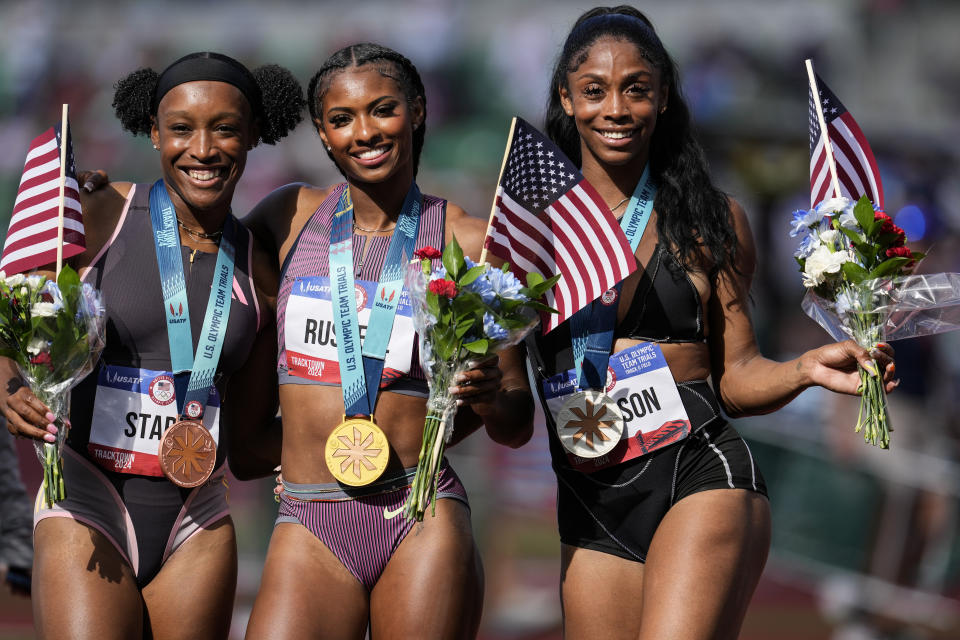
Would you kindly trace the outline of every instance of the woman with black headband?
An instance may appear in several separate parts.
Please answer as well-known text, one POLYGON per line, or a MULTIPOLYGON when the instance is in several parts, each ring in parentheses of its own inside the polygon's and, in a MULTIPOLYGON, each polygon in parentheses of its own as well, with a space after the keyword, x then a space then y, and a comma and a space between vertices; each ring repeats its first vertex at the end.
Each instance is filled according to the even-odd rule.
MULTIPOLYGON (((247 638, 363 638, 369 626, 370 637, 464 638, 476 635, 482 604, 482 574, 472 532, 466 492, 452 468, 444 462, 440 468, 435 516, 429 507, 421 524, 396 514, 407 498, 422 441, 427 387, 402 280, 388 275, 402 270, 413 249, 441 247, 455 235, 467 255, 479 256, 485 224, 442 198, 420 193, 415 180, 426 127, 427 103, 424 88, 414 64, 399 53, 375 44, 357 44, 338 51, 316 73, 307 92, 312 118, 325 148, 347 182, 325 188, 296 184, 278 189, 254 209, 249 218, 251 228, 276 248, 282 268, 278 305, 280 403, 283 415, 283 493, 261 583, 247 632, 247 638), (365 365, 360 383, 352 376, 339 352, 352 342, 362 344, 365 365), (392 315, 381 321, 370 308, 385 309, 394 300, 392 315), (348 398, 347 388, 367 391, 348 398)), ((533 403, 516 353, 484 361, 465 373, 453 391, 463 403, 456 416, 455 441, 484 424, 491 439, 517 447, 531 435, 533 403)))
MULTIPOLYGON (((67 499, 35 513, 34 620, 41 638, 227 638, 233 602, 237 565, 235 536, 226 497, 225 458, 239 477, 268 473, 279 453, 259 439, 276 411, 274 298, 276 294, 276 266, 231 213, 231 199, 245 166, 247 152, 260 142, 274 144, 299 122, 303 104, 302 89, 289 72, 272 64, 252 72, 234 59, 215 53, 195 53, 181 58, 160 74, 141 68, 118 82, 113 106, 126 131, 149 136, 159 154, 162 178, 153 184, 115 183, 81 199, 87 234, 87 250, 73 261, 82 278, 103 291, 107 318, 107 339, 100 366, 72 391, 72 426, 63 456, 67 499)), ((17 378, 5 360, 0 404, 13 432, 40 440, 55 430, 50 413, 17 378)))
MULTIPOLYGON (((619 217, 641 268, 593 304, 587 324, 576 318, 537 340, 529 352, 538 392, 546 408, 552 460, 558 481, 558 519, 562 550, 562 597, 565 639, 736 639, 748 604, 762 572, 770 541, 770 515, 764 482, 746 443, 722 417, 721 404, 730 416, 766 413, 779 409, 807 387, 818 385, 843 393, 857 393, 857 362, 872 367, 869 353, 851 341, 823 346, 784 364, 765 359, 758 350, 748 309, 748 297, 756 251, 743 208, 712 185, 701 148, 692 135, 689 113, 681 95, 675 66, 647 18, 633 7, 596 8, 581 15, 568 36, 553 74, 545 129, 619 217), (574 353, 585 340, 592 343, 582 370, 613 373, 580 386, 574 353), (608 440, 569 437, 586 425, 584 409, 598 418, 592 426, 608 440)), ((892 351, 884 344, 875 355, 892 390, 892 351)))

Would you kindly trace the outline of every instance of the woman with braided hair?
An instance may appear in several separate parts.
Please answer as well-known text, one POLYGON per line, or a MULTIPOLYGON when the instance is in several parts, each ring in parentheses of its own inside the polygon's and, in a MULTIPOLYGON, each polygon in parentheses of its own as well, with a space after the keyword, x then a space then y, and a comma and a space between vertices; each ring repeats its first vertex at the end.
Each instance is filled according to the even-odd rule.
MULTIPOLYGON (((300 121, 304 98, 299 84, 287 70, 272 64, 252 72, 231 57, 209 52, 186 55, 159 74, 147 68, 132 73, 117 84, 114 106, 124 128, 135 135, 148 135, 159 155, 162 179, 152 185, 116 182, 91 194, 81 193, 87 247, 72 263, 84 280, 102 290, 106 310, 106 343, 99 367, 72 391, 71 427, 63 458, 67 499, 35 513, 34 618, 40 638, 227 638, 237 573, 236 540, 226 498, 225 459, 238 477, 268 474, 280 452, 267 442, 276 408, 274 303, 277 283, 275 263, 231 213, 231 200, 249 151, 260 142, 275 144, 300 121)), ((0 407, 13 433, 48 441, 55 430, 51 413, 18 378, 10 360, 1 362, 0 407)))
MULTIPOLYGON (((421 446, 427 391, 406 297, 389 275, 416 249, 441 246, 455 235, 467 255, 477 258, 486 226, 450 202, 419 192, 415 180, 426 124, 426 96, 417 69, 401 54, 376 44, 358 44, 341 49, 325 62, 308 87, 308 101, 313 121, 327 152, 347 181, 324 189, 298 183, 280 188, 259 204, 247 219, 264 244, 276 250, 282 270, 278 306, 280 404, 284 421, 282 454, 283 484, 280 509, 247 633, 247 638, 363 638, 369 626, 371 637, 466 638, 476 635, 482 604, 482 578, 464 487, 446 462, 440 469, 435 517, 429 508, 422 524, 389 515, 405 503, 421 446), (366 357, 376 341, 387 350, 368 355, 380 365, 353 374, 343 353, 362 348, 366 357), (390 318, 381 322, 375 314, 394 300, 399 301, 390 318), (347 390, 360 388, 367 393, 351 396, 347 390)), ((467 370, 454 390, 462 402, 456 417, 454 441, 484 425, 492 440, 511 446, 523 445, 532 432, 532 400, 516 353, 506 353, 467 370)))

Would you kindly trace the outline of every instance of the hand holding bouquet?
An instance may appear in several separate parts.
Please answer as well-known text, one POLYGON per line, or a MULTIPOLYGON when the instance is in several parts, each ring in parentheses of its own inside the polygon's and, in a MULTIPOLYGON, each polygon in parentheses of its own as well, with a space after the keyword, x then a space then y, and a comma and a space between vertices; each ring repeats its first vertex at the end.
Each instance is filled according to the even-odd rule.
POLYGON ((37 454, 44 468, 44 499, 47 506, 64 499, 65 495, 61 471, 60 457, 70 424, 66 421, 68 391, 92 370, 104 345, 104 311, 99 292, 87 284, 82 284, 74 270, 67 266, 61 270, 56 282, 41 275, 26 276, 19 274, 8 277, 0 271, 0 355, 15 361, 20 374, 34 393, 56 416, 54 423, 58 429, 55 442, 35 442, 37 454))
POLYGON ((429 394, 421 451, 409 498, 400 511, 385 514, 390 518, 401 512, 409 519, 422 520, 428 504, 435 501, 438 471, 445 444, 451 439, 457 403, 448 390, 459 374, 468 369, 471 361, 480 360, 520 341, 538 322, 537 312, 556 312, 538 300, 558 281, 559 275, 546 280, 538 274, 529 274, 526 287, 508 270, 508 265, 496 270, 488 264, 478 265, 465 256, 455 238, 441 252, 433 247, 419 250, 407 274, 405 285, 409 292, 414 314, 414 325, 420 337, 421 362, 427 375, 429 394), (442 267, 432 269, 432 260, 442 257, 442 267))

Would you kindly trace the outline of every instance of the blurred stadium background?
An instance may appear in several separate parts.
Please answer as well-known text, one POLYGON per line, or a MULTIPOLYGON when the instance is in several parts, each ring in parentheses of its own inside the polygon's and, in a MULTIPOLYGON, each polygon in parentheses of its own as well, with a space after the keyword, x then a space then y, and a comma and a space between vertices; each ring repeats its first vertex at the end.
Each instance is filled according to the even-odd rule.
MULTIPOLYGON (((124 135, 110 108, 113 82, 141 65, 160 69, 179 56, 195 50, 222 50, 252 66, 273 61, 287 66, 305 83, 331 52, 355 41, 375 41, 396 48, 414 61, 424 77, 428 94, 428 133, 419 180, 425 191, 442 194, 480 217, 488 213, 511 114, 541 123, 549 72, 570 25, 590 4, 565 0, 306 2, 124 2, 91 0, 84 2, 0 2, 0 199, 0 228, 5 229, 29 140, 59 119, 61 102, 69 102, 78 167, 107 169, 113 178, 146 182, 158 177, 150 141, 124 135)), ((681 77, 718 184, 744 204, 751 218, 761 260, 753 290, 755 324, 762 349, 769 357, 789 358, 828 339, 799 309, 802 288, 787 234, 790 212, 807 204, 808 165, 805 58, 813 56, 818 72, 852 112, 871 143, 881 169, 888 211, 921 249, 931 251, 921 271, 960 271, 960 151, 960 39, 960 2, 924 0, 717 1, 649 0, 642 4, 681 67, 681 77)), ((958 516, 960 433, 960 333, 897 343, 897 367, 902 386, 889 402, 896 430, 890 452, 872 450, 853 431, 857 401, 810 389, 775 415, 735 421, 750 442, 769 484, 775 523, 772 553, 741 636, 750 639, 960 638, 960 542, 958 516)), ((488 579, 482 638, 559 638, 558 543, 554 519, 554 486, 542 424, 532 442, 516 452, 496 447, 477 434, 450 454, 467 486, 488 579)), ((295 180, 328 185, 339 178, 306 121, 285 142, 253 151, 234 203, 240 216, 273 188, 295 180)), ((270 480, 230 484, 242 559, 232 636, 242 638, 275 514, 270 480)), ((32 638, 30 606, 0 588, 0 639, 32 638)), ((22 476, 32 494, 41 478, 31 447, 19 443, 22 476)))

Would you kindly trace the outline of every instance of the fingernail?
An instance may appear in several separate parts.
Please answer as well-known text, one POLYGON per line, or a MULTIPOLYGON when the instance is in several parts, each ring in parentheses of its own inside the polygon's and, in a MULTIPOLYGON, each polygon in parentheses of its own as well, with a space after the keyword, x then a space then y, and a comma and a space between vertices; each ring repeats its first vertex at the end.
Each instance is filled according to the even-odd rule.
POLYGON ((861 366, 869 372, 871 376, 876 377, 878 376, 878 372, 876 366, 872 361, 861 366))
POLYGON ((461 399, 459 399, 456 401, 456 405, 459 407, 463 405, 464 403, 465 402, 461 399))
POLYGON ((456 385, 448 387, 448 392, 452 394, 457 392, 458 388, 458 386, 454 386, 456 385))
POLYGON ((93 180, 89 180, 84 183, 83 188, 84 190, 88 192, 92 192, 94 188, 94 185, 92 181, 93 180))
POLYGON ((47 442, 53 443, 56 442, 56 436, 50 433, 48 433, 43 436, 43 440, 47 442))
POLYGON ((48 422, 52 422, 56 420, 56 416, 51 412, 47 412, 44 417, 45 417, 48 422))
POLYGON ((48 424, 46 427, 47 431, 51 434, 57 434, 58 432, 58 428, 53 424, 48 424))

